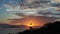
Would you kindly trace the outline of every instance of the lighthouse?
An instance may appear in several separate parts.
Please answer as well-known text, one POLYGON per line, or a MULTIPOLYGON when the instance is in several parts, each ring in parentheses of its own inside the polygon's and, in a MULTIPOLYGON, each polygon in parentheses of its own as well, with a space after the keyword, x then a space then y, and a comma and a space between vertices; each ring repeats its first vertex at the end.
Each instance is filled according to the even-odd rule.
POLYGON ((30 29, 34 29, 32 27, 32 23, 30 23, 30 29))

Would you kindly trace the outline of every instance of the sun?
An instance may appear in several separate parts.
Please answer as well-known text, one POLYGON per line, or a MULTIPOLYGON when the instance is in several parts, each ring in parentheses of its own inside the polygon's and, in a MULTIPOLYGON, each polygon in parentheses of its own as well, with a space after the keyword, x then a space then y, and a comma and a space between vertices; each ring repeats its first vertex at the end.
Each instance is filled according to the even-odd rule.
POLYGON ((33 26, 31 22, 29 26, 33 26))
POLYGON ((29 23, 28 26, 31 27, 34 25, 31 23, 29 23))

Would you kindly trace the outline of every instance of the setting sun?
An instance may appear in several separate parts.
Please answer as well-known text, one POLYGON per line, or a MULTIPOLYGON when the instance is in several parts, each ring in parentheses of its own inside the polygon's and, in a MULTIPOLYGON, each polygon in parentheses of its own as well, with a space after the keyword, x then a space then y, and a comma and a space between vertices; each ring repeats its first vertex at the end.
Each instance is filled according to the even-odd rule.
POLYGON ((30 27, 34 26, 32 23, 30 23, 28 24, 26 25, 30 27))
POLYGON ((28 25, 32 27, 33 26, 31 22, 30 24, 28 25))

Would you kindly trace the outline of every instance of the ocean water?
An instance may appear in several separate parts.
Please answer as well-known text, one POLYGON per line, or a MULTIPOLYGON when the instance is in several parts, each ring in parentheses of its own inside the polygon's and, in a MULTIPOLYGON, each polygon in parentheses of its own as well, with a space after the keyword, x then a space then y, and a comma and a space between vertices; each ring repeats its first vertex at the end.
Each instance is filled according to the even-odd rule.
MULTIPOLYGON (((5 34, 12 33, 16 34, 18 32, 22 32, 26 30, 29 30, 29 27, 21 27, 19 28, 0 28, 0 34, 5 34)), ((35 27, 31 27, 34 28, 39 28, 41 26, 33 26, 35 27)))
POLYGON ((13 33, 22 32, 26 30, 26 28, 4 28, 6 29, 1 29, 0 32, 0 34, 4 34, 13 33))

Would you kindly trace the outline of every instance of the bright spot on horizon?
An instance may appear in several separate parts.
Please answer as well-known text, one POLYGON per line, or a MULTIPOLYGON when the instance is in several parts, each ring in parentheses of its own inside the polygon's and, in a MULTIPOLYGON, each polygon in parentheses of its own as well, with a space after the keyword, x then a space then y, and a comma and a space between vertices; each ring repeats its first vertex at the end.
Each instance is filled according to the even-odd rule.
POLYGON ((31 27, 34 26, 32 23, 28 23, 27 26, 31 27))
POLYGON ((31 22, 29 25, 31 28, 33 26, 31 22))

